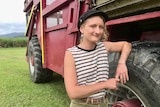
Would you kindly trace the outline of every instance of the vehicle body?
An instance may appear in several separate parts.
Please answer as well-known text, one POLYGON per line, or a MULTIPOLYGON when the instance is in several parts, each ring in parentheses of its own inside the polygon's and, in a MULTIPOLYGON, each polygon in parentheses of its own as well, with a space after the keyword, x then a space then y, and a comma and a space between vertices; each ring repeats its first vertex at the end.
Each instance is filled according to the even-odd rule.
MULTIPOLYGON (((108 92, 109 100, 109 107, 117 101, 128 99, 137 98, 141 103, 141 107, 158 107, 160 104, 160 1, 158 0, 93 0, 25 0, 24 12, 26 12, 27 22, 26 32, 25 34, 28 38, 28 45, 26 53, 27 60, 29 65, 30 74, 33 82, 38 83, 46 82, 52 80, 52 73, 55 72, 63 76, 63 64, 64 56, 66 49, 73 46, 78 44, 80 40, 80 34, 77 27, 77 23, 79 18, 83 13, 89 9, 98 9, 107 13, 109 17, 109 21, 106 22, 107 29, 109 33, 108 41, 120 41, 124 40, 132 43, 133 48, 131 53, 127 62, 130 77, 130 81, 125 85, 120 84, 118 91, 112 91, 112 90, 108 92)), ((109 53, 110 70, 114 72, 109 76, 113 76, 117 63, 120 53, 109 53)))

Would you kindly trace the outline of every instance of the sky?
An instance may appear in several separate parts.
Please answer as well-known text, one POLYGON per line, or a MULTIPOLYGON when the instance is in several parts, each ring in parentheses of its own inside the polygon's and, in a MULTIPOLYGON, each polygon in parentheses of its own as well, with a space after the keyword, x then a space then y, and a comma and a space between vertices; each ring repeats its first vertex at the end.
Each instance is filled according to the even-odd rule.
POLYGON ((1 0, 0 7, 0 35, 5 34, 11 33, 14 32, 25 32, 26 21, 25 17, 25 13, 23 12, 24 6, 24 0, 3 0, 3 1, 1 0))

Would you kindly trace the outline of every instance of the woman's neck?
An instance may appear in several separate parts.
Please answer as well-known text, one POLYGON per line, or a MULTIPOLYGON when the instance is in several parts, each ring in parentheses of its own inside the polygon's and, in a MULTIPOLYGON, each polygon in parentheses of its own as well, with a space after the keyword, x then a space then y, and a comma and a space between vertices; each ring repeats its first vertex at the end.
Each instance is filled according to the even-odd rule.
POLYGON ((83 49, 87 50, 91 50, 95 48, 96 47, 96 43, 84 42, 83 40, 78 46, 83 49))

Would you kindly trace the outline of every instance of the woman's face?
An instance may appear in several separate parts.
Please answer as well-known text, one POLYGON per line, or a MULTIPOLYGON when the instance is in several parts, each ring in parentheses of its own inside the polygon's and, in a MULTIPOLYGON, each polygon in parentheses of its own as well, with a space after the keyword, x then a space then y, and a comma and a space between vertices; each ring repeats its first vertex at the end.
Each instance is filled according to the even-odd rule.
POLYGON ((102 18, 98 16, 94 16, 94 17, 89 18, 84 22, 85 23, 81 25, 80 30, 83 35, 83 41, 86 40, 89 42, 95 42, 99 41, 104 33, 104 26, 105 26, 104 22, 102 18))

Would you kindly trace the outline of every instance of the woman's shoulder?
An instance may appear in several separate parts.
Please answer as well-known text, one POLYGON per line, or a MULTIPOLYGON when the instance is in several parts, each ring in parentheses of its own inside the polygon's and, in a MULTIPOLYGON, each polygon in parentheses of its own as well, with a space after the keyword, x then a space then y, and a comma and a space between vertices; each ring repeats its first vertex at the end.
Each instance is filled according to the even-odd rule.
POLYGON ((72 52, 77 50, 77 46, 74 46, 69 48, 66 50, 72 52))
POLYGON ((108 51, 107 48, 108 50, 108 45, 107 47, 106 42, 99 42, 98 41, 97 46, 98 49, 102 49, 108 51))
POLYGON ((98 42, 96 43, 97 47, 104 47, 104 43, 102 42, 98 42))
POLYGON ((98 42, 96 43, 98 47, 98 45, 101 45, 103 44, 103 42, 98 42))

